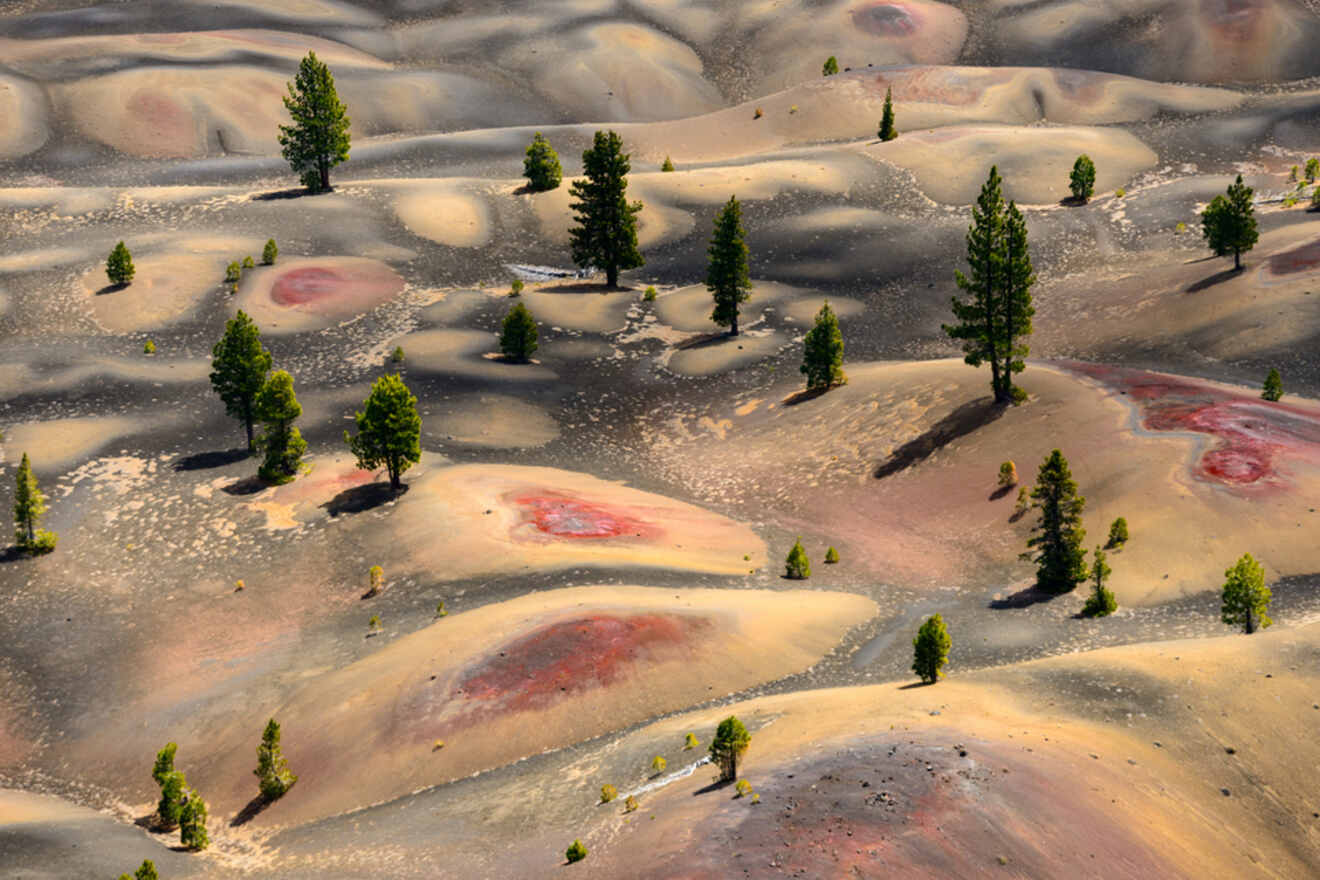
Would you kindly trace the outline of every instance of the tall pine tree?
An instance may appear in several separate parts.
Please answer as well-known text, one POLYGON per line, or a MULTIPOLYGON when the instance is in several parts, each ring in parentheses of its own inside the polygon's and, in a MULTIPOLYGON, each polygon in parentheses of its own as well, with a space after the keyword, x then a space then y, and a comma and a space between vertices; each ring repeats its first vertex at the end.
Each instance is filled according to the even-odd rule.
POLYGON ((258 776, 260 796, 267 801, 278 799, 296 782, 298 777, 290 771, 286 760, 282 754, 280 744, 280 725, 272 718, 268 722, 263 732, 261 744, 257 747, 258 764, 253 773, 258 776))
POLYGON ((416 407, 417 401, 397 374, 388 374, 376 380, 368 397, 364 402, 364 411, 354 414, 358 434, 352 437, 346 431, 344 436, 360 467, 368 469, 386 466, 392 490, 402 489, 401 474, 421 459, 420 442, 421 420, 416 407))
POLYGON ((846 383, 847 379, 842 368, 844 346, 838 320, 826 300, 817 314, 813 328, 805 335, 803 361, 800 370, 806 377, 808 390, 825 389, 846 383))
POLYGON ((288 482, 296 475, 307 444, 293 423, 303 412, 295 394, 292 377, 287 371, 280 370, 271 375, 258 394, 255 403, 256 416, 263 424, 263 431, 258 443, 265 454, 258 475, 267 482, 278 483, 288 482))
POLYGON ((234 318, 228 321, 224 335, 213 347, 213 358, 210 379, 213 389, 225 404, 227 414, 242 421, 246 432, 248 451, 255 450, 254 424, 256 417, 255 402, 272 364, 271 356, 261 343, 259 330, 246 313, 239 310, 234 318))
POLYGON ((1031 292, 1035 277, 1029 253, 1026 221, 1014 202, 1010 202, 1006 213, 1004 251, 1004 284, 999 298, 1003 324, 1003 368, 1001 382, 1007 399, 1016 401, 1025 397, 1024 393, 1012 384, 1013 374, 1022 372, 1025 367, 1024 358, 1030 353, 1025 338, 1033 332, 1032 318, 1035 313, 1031 292))
POLYGON ((1202 213, 1203 235, 1207 244, 1217 256, 1234 255, 1236 269, 1241 269, 1241 254, 1252 249, 1259 238, 1253 204, 1253 189, 1244 185, 1242 177, 1239 173, 1224 195, 1217 195, 1202 213))
POLYGON ((895 125, 895 117, 892 100, 892 88, 887 88, 885 100, 882 112, 882 117, 878 131, 878 138, 885 142, 895 139, 898 135, 895 125))
POLYGON ((1088 575, 1083 544, 1085 532, 1081 524, 1081 516, 1086 500, 1077 494, 1077 485, 1060 450, 1055 449, 1043 462, 1039 471, 1037 483, 1031 495, 1040 511, 1040 519, 1028 541, 1029 551, 1022 555, 1037 565, 1036 588, 1056 594, 1072 591, 1088 575))
POLYGON ((628 203, 626 176, 630 170, 629 155, 622 151, 622 138, 615 132, 596 131, 593 146, 583 153, 584 179, 575 180, 569 187, 576 224, 570 231, 572 257, 576 265, 583 268, 593 267, 604 269, 609 287, 617 287, 619 271, 644 266, 644 260, 637 246, 636 216, 642 208, 642 202, 628 203))
POLYGON ((346 107, 339 101, 333 77, 327 65, 318 60, 314 52, 309 51, 300 64, 295 80, 288 84, 289 95, 282 100, 292 119, 293 125, 280 125, 278 140, 282 147, 282 155, 307 188, 314 193, 330 190, 329 170, 349 158, 350 144, 350 120, 346 114, 346 107))
POLYGON ((717 325, 730 328, 729 336, 738 336, 739 305, 750 298, 751 290, 748 261, 749 252, 745 240, 745 232, 741 223, 741 208, 736 198, 732 196, 715 218, 713 235, 708 250, 709 259, 706 286, 712 294, 715 303, 711 318, 717 325))
POLYGON ((20 549, 31 551, 39 546, 38 540, 40 520, 47 510, 45 497, 38 487, 37 481, 32 471, 28 455, 24 451, 16 476, 15 496, 14 505, 15 540, 20 549))

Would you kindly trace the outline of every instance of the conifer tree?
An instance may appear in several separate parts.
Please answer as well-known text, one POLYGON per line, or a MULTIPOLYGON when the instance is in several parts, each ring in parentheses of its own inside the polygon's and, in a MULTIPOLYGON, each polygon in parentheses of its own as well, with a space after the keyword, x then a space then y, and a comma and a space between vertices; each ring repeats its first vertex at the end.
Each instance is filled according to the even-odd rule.
POLYGON ((21 550, 31 553, 45 553, 54 549, 57 538, 55 533, 40 528, 40 521, 47 511, 46 500, 32 471, 28 455, 24 451, 17 471, 13 511, 16 543, 21 550))
POLYGON ((806 377, 808 390, 825 389, 846 383, 847 379, 842 368, 844 346, 837 318, 826 300, 817 314, 813 328, 805 334, 803 360, 800 370, 806 377))
POLYGON ((161 828, 171 829, 180 823, 182 812, 182 806, 186 788, 186 777, 181 771, 171 770, 162 775, 160 782, 160 796, 157 807, 157 815, 161 828))
POLYGON ((1077 158, 1073 167, 1070 178, 1070 189, 1074 199, 1082 203, 1087 203, 1093 194, 1096 175, 1095 165, 1088 155, 1083 154, 1077 158))
POLYGON ((1040 509, 1040 518, 1028 543, 1029 551, 1022 555, 1037 564, 1036 588, 1055 594, 1073 590, 1087 575, 1083 542, 1086 534, 1081 525, 1081 516, 1086 500, 1077 494, 1077 485, 1072 478, 1067 462, 1056 448, 1043 462, 1039 471, 1037 483, 1031 494, 1036 506, 1040 509))
POLYGON ((290 771, 280 749, 280 725, 272 718, 268 722, 263 732, 261 744, 257 748, 258 764, 253 773, 258 776, 260 796, 269 802, 279 798, 296 782, 298 777, 290 771))
POLYGON ((822 73, 825 77, 836 75, 839 71, 839 66, 836 57, 831 54, 823 64, 822 73))
POLYGON ((165 777, 175 771, 174 760, 177 750, 177 743, 170 742, 157 753, 152 773, 153 780, 159 785, 163 785, 165 777))
POLYGON ((714 323, 722 327, 730 327, 729 336, 738 336, 739 304, 750 299, 751 289, 748 261, 749 252, 745 240, 745 232, 741 223, 741 206, 733 196, 715 218, 713 235, 708 250, 708 270, 706 285, 713 297, 715 306, 711 316, 714 323))
POLYGON ((895 139, 898 135, 895 125, 895 118, 892 100, 892 87, 887 90, 877 137, 882 141, 887 142, 895 139))
POLYGON ((1283 396, 1283 387, 1279 371, 1275 368, 1271 368, 1264 382, 1261 397, 1267 401, 1276 402, 1283 396))
POLYGON ((417 401, 398 374, 391 373, 377 379, 364 403, 364 411, 354 414, 358 434, 352 437, 346 431, 344 436, 360 467, 366 470, 386 466, 392 489, 396 491, 402 489, 401 474, 421 459, 420 441, 421 419, 416 407, 417 401))
POLYGON ((1112 591, 1104 585, 1112 571, 1107 562, 1107 558, 1103 549, 1097 546, 1093 552, 1093 560, 1090 572, 1090 578, 1093 585, 1093 591, 1084 604, 1082 615, 1089 617, 1102 617, 1113 613, 1117 608, 1117 601, 1112 591))
POLYGON ((319 61, 314 52, 309 51, 301 62, 295 80, 287 85, 289 94, 282 100, 292 119, 292 125, 280 125, 278 140, 282 147, 282 155, 307 188, 314 193, 330 190, 329 170, 349 158, 350 142, 349 130, 350 122, 344 105, 339 101, 333 77, 327 65, 319 61))
POLYGON ((499 345, 502 353, 506 358, 523 363, 527 363, 538 348, 539 333, 534 317, 524 304, 519 302, 507 313, 502 323, 499 345))
POLYGON ((1029 256, 1025 222, 1015 205, 1005 206, 1001 192, 1002 180, 994 166, 972 211, 972 223, 967 236, 967 258, 970 274, 956 273, 956 284, 969 296, 965 301, 954 296, 952 306, 957 323, 942 327, 950 337, 961 342, 966 364, 976 367, 989 362, 995 401, 1003 405, 1013 401, 1021 394, 1013 387, 1012 374, 1023 369, 1028 348, 1021 338, 1032 333, 1031 319, 1033 312, 1030 289, 1035 280, 1029 256))
POLYGON ((1110 549, 1121 548, 1129 539, 1128 526, 1125 517, 1118 517, 1112 522, 1108 535, 1105 549, 1110 549))
POLYGON ((249 452, 255 449, 254 425, 256 419, 256 398, 264 385, 272 363, 271 355, 261 344, 259 330, 246 313, 239 310, 234 318, 227 322, 225 333, 213 348, 213 358, 210 379, 213 389, 225 404, 227 414, 242 421, 245 428, 249 452))
POLYGON ((112 250, 107 258, 106 269, 108 280, 114 285, 122 287, 131 283, 135 274, 135 268, 129 251, 124 242, 120 241, 112 250))
POLYGON ((713 762, 720 770, 720 780, 726 782, 734 781, 738 775, 738 764, 750 745, 751 737, 742 722, 735 716, 730 716, 719 723, 715 734, 708 748, 713 762))
POLYGON ((644 266, 644 260, 637 246, 636 216, 642 209, 642 202, 628 203, 626 176, 630 170, 629 155, 622 151, 622 139, 616 132, 596 131, 593 146, 583 153, 584 178, 573 182, 570 187, 571 204, 576 224, 570 231, 572 259, 581 268, 595 267, 605 270, 609 287, 617 287, 619 271, 644 266))
POLYGON ((526 149, 524 163, 524 176, 528 181, 528 187, 531 191, 540 192, 556 189, 560 185, 562 178, 562 168, 556 152, 541 132, 536 132, 531 143, 526 149))
POLYGON ((146 859, 132 875, 125 873, 120 875, 119 880, 159 880, 159 876, 154 864, 151 859, 146 859))
POLYGON ((265 265, 274 265, 278 257, 278 247, 274 238, 269 238, 263 249, 262 262, 265 265))
POLYGON ((1272 598, 1272 591, 1265 585, 1263 567, 1248 553, 1242 556, 1235 565, 1225 571, 1226 578, 1221 595, 1221 620, 1228 626, 1241 626, 1245 634, 1253 634, 1257 628, 1266 628, 1273 623, 1268 614, 1269 604, 1272 598))
POLYGON ((667 154, 661 166, 661 171, 666 173, 676 171, 675 167, 670 157, 667 154))
POLYGON ((914 655, 912 670, 927 684, 933 684, 943 677, 942 669, 947 662, 948 655, 951 649, 951 639, 941 615, 937 613, 924 621, 913 641, 914 655))
POLYGON ((786 577, 790 579, 807 579, 810 575, 810 563, 799 538, 795 542, 786 559, 786 577))
POLYGON ((303 412, 295 394, 292 377, 287 371, 280 370, 273 373, 265 382, 255 401, 256 417, 264 426, 257 444, 264 452, 264 458, 259 470, 259 477, 271 483, 286 483, 296 475, 307 445, 293 423, 303 412))
POLYGON ((182 846, 195 851, 200 851, 209 847, 209 837, 205 827, 208 816, 207 804, 196 791, 189 789, 184 794, 179 816, 180 842, 182 846))
POLYGON ((1216 196, 1202 213, 1202 232, 1207 244, 1217 256, 1234 255, 1236 269, 1241 269, 1241 254, 1252 249, 1259 238, 1252 200, 1254 191, 1243 183, 1240 173, 1234 183, 1230 184, 1225 195, 1216 196))

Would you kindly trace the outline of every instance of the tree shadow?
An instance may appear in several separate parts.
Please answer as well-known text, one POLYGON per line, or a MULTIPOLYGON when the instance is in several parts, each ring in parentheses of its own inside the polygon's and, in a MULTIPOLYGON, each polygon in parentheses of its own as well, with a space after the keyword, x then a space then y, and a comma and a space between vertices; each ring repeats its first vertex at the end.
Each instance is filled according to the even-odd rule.
POLYGON ((354 514, 367 511, 402 497, 409 489, 409 485, 405 484, 396 492, 388 482, 378 482, 350 488, 339 493, 321 506, 332 518, 345 514, 354 514))
POLYGON ((1187 293, 1196 293, 1225 282, 1245 272, 1244 268, 1231 268, 1214 274, 1190 285, 1186 290, 1187 293))
POLYGON ((16 545, 11 545, 0 550, 0 564, 15 562, 28 558, 31 555, 16 545))
POLYGON ((253 201, 271 201, 293 199, 318 195, 325 193, 333 192, 333 187, 327 189, 314 192, 305 187, 296 187, 288 189, 255 194, 249 197, 253 201))
POLYGON ((716 780, 701 788, 692 793, 694 797, 718 791, 735 785, 735 781, 716 779, 716 780))
POLYGON ((924 460, 941 448, 993 422, 1003 415, 1006 406, 998 404, 991 398, 981 398, 965 403, 946 416, 921 435, 893 452, 888 459, 875 470, 874 477, 881 479, 903 470, 924 460))
POLYGON ((130 283, 116 283, 112 284, 108 284, 95 291, 95 296, 100 296, 118 292, 127 289, 130 283))
POLYGON ((1009 518, 1008 523, 1016 523, 1022 519, 1027 514, 1031 508, 1030 507, 1020 510, 1015 510, 1013 514, 1009 518))
POLYGON ((692 336, 679 342, 674 346, 675 350, 683 351, 699 349, 718 345, 736 338, 728 333, 721 331, 710 333, 703 333, 692 336))
POLYGON ((184 457, 174 463, 173 470, 177 472, 184 472, 217 468, 226 466, 248 458, 251 453, 245 448, 236 448, 227 450, 198 453, 184 457))
POLYGON ((518 366, 524 366, 534 362, 539 363, 539 361, 535 361, 531 358, 519 358, 500 353, 493 353, 486 356, 486 359, 496 363, 500 363, 518 366))
POLYGON ((1013 485, 1003 486, 999 487, 988 496, 988 500, 993 501, 1001 499, 1005 497, 1013 491, 1018 486, 1015 484, 1013 485))
POLYGON ((553 294, 558 293, 593 293, 604 294, 618 292, 635 292, 635 288, 617 285, 611 286, 604 282, 576 281, 572 283, 538 288, 537 292, 553 294))
POLYGON ((916 681, 899 687, 898 690, 907 690, 930 687, 937 683, 935 682, 916 681))
POLYGON ((257 494, 267 488, 267 483, 258 476, 254 475, 236 481, 220 488, 222 491, 232 496, 240 497, 257 494))
POLYGON ((815 399, 827 393, 831 388, 839 386, 832 386, 828 387, 819 387, 800 390, 790 395, 782 400, 781 404, 786 407, 795 406, 815 399))
POLYGON ((1064 594, 1050 592, 1039 589, 1033 585, 1003 598, 992 599, 989 604, 990 608, 996 610, 1017 609, 1026 608, 1039 603, 1049 603, 1064 594))
POLYGON ((230 827, 239 827, 251 821, 268 807, 272 802, 259 793, 248 802, 230 822, 230 827))
POLYGON ((1058 203, 1060 206, 1067 207, 1078 207, 1083 206, 1089 203, 1089 199, 1079 197, 1070 195, 1061 199, 1058 203))

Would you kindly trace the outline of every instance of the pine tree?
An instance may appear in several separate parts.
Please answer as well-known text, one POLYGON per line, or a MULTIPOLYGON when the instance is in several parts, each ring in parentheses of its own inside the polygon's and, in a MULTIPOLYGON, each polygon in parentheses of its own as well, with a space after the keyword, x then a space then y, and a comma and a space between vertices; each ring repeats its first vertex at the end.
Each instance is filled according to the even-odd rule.
POLYGON ((806 579, 810 577, 810 566, 809 561, 801 542, 797 539, 786 559, 786 577, 790 579, 806 579))
POLYGON ((1251 634, 1258 628, 1265 628, 1273 624, 1267 610, 1272 597, 1272 591, 1265 585, 1263 567, 1248 553, 1242 556, 1234 566, 1225 572, 1226 580, 1222 590, 1221 620, 1228 626, 1241 626, 1246 634, 1251 634))
POLYGON ((1036 588, 1052 593, 1064 593, 1072 590, 1088 575, 1083 544, 1085 532, 1081 525, 1081 516, 1086 500, 1077 494, 1077 484, 1073 481, 1067 462, 1056 448, 1044 461, 1039 471, 1037 483, 1031 495, 1040 511, 1040 518, 1028 543, 1029 551, 1022 555, 1037 564, 1036 588))
POLYGON ((1093 562, 1089 572, 1093 587, 1093 591, 1084 604, 1082 615, 1089 617, 1103 617, 1113 613, 1117 608, 1117 601, 1112 591, 1104 586, 1112 570, 1108 565, 1106 555, 1101 547, 1096 547, 1093 553, 1093 562))
POLYGON ((1028 249, 1026 224, 1015 205, 1005 206, 1001 192, 1002 180, 994 166, 972 211, 973 221, 967 236, 967 258, 971 275, 956 272, 958 287, 969 295, 966 301, 953 297, 952 307, 957 324, 943 326, 944 333, 961 342, 966 364, 977 367, 986 362, 990 363, 995 401, 1001 404, 1013 402, 1020 393, 1013 386, 1012 373, 1022 371, 1028 348, 1019 338, 1032 333, 1031 318, 1034 312, 1031 302, 1030 288, 1034 280, 1028 249))
POLYGON ((824 63, 822 70, 823 76, 827 77, 837 74, 839 71, 839 67, 836 56, 830 55, 824 63))
POLYGON ((936 613, 922 623, 913 641, 914 655, 912 670, 927 684, 935 684, 943 675, 942 668, 946 665, 951 646, 951 639, 941 615, 936 613))
POLYGON ((245 427, 249 452, 255 449, 254 425, 256 418, 256 397, 264 385, 272 363, 271 355, 261 344, 259 330, 246 313, 239 310, 234 318, 228 321, 224 335, 213 347, 213 358, 210 379, 213 389, 225 404, 227 414, 242 421, 245 427))
POLYGON ((263 732, 261 744, 257 748, 258 764, 253 773, 258 776, 260 796, 269 802, 279 798, 296 782, 298 777, 290 772, 280 747, 280 726, 272 717, 268 722, 263 732))
POLYGON ((296 475, 307 444, 293 423, 303 412, 295 394, 292 377, 287 371, 280 370, 271 374, 256 397, 254 405, 257 419, 263 423, 263 430, 257 444, 264 452, 264 459, 258 475, 264 480, 276 484, 287 482, 296 475))
POLYGON ((841 560, 835 547, 831 546, 826 549, 827 550, 824 561, 828 564, 836 564, 841 560))
POLYGON ((573 863, 583 860, 588 856, 588 850, 582 843, 580 839, 575 839, 565 851, 566 862, 573 863))
POLYGON ((177 743, 170 742, 157 753, 151 776, 158 786, 163 784, 166 776, 175 771, 174 760, 177 750, 177 743))
POLYGON ((502 323, 499 343, 502 354, 508 359, 523 363, 527 363, 538 348, 539 333, 534 317, 524 304, 519 302, 507 313, 502 323))
POLYGON ((644 266, 644 260, 637 246, 636 216, 642 208, 642 202, 629 203, 626 198, 627 184, 626 176, 630 170, 629 155, 622 151, 622 140, 616 132, 596 131, 593 146, 583 153, 584 178, 573 182, 569 187, 576 224, 570 231, 572 259, 582 269, 594 266, 605 270, 609 287, 617 287, 619 271, 644 266))
POLYGON ((666 173, 675 171, 675 167, 670 157, 667 154, 661 166, 661 171, 666 173))
POLYGON ((719 723, 715 734, 708 748, 712 760, 720 770, 720 780, 726 782, 734 781, 737 777, 738 764, 750 745, 751 737, 742 722, 735 716, 730 716, 719 723))
POLYGON ((44 553, 54 549, 56 538, 54 533, 40 528, 40 521, 47 511, 46 498, 39 488, 36 478, 32 471, 28 455, 24 451, 17 471, 13 511, 16 543, 21 550, 31 553, 44 553))
POLYGON ((172 770, 162 775, 160 783, 160 796, 157 807, 157 815, 161 828, 170 829, 181 823, 182 807, 186 786, 186 776, 180 771, 172 770))
POLYGON ((197 851, 205 850, 209 845, 209 837, 205 827, 208 816, 207 805, 200 795, 190 789, 185 792, 179 816, 180 842, 182 846, 197 851))
POLYGON ((1283 387, 1279 371, 1275 368, 1271 368, 1264 382, 1261 397, 1267 401, 1276 402, 1283 396, 1283 387))
POLYGON ((826 300, 816 316, 813 328, 805 334, 803 360, 800 370, 806 377, 808 390, 825 389, 847 383, 847 378, 842 369, 844 346, 837 318, 826 300))
POLYGON ((741 223, 741 208, 736 198, 732 196, 715 218, 713 235, 708 250, 708 270, 706 285, 713 297, 715 303, 711 318, 718 326, 730 328, 729 336, 738 336, 739 304, 748 300, 751 294, 748 260, 749 251, 745 241, 745 232, 741 223))
POLYGON ((1238 175, 1235 182, 1229 186, 1225 195, 1216 196, 1202 213, 1203 237, 1216 256, 1234 255, 1236 269, 1241 269, 1241 254, 1252 249, 1259 238, 1252 200, 1254 191, 1243 183, 1242 175, 1238 175))
POLYGON ((1096 175, 1095 165, 1088 155, 1083 154, 1077 158, 1072 170, 1070 180, 1070 188, 1073 198, 1082 203, 1087 203, 1093 194, 1096 175))
POLYGON ((1110 549, 1121 548, 1129 539, 1128 526, 1125 517, 1118 517, 1112 522, 1108 535, 1105 549, 1110 549))
POLYGON ((556 152, 541 132, 536 132, 531 143, 526 149, 524 164, 524 176, 529 181, 528 188, 535 192, 549 191, 558 188, 562 179, 562 168, 556 152))
POLYGON ((338 99, 333 76, 328 67, 317 59, 315 53, 310 51, 302 60, 294 82, 288 84, 289 95, 282 100, 294 123, 288 126, 280 125, 278 140, 282 147, 282 155, 307 188, 314 193, 330 190, 329 169, 348 159, 350 146, 349 121, 345 107, 338 99))
POLYGON ((1309 184, 1315 183, 1318 176, 1320 176, 1320 158, 1311 157, 1307 160, 1304 167, 1304 181, 1309 184))
POLYGON ((119 880, 159 880, 159 876, 154 864, 150 859, 146 859, 132 875, 125 873, 120 875, 119 880))
POLYGON ((396 491, 402 489, 401 474, 420 460, 421 419, 416 407, 417 401, 398 374, 388 374, 376 380, 364 404, 364 411, 354 414, 358 435, 351 437, 346 431, 344 436, 360 467, 366 470, 386 466, 392 489, 396 491))
POLYGON ((885 101, 883 106, 882 117, 878 131, 878 138, 885 143, 894 139, 899 135, 895 126, 895 119, 892 101, 892 88, 887 88, 885 101))
POLYGON ((270 237, 263 248, 262 263, 265 265, 274 265, 278 256, 278 247, 274 239, 270 237))
POLYGON ((134 279, 135 269, 131 255, 124 242, 120 241, 112 250, 107 258, 106 267, 107 276, 111 284, 122 287, 127 285, 134 279))

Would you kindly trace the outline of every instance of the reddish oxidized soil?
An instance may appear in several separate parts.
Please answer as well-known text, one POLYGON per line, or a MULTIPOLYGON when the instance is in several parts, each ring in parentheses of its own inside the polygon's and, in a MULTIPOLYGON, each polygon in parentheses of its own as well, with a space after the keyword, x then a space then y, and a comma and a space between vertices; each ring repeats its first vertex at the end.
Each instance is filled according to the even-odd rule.
POLYGON ((319 267, 309 267, 294 270, 281 276, 272 288, 271 297, 274 302, 283 306, 296 306, 318 301, 335 296, 347 285, 347 279, 332 271, 319 267))
POLYGON ((916 32, 918 24, 910 10, 902 4, 882 2, 856 9, 852 14, 853 23, 863 32, 880 36, 905 38, 916 32))
POLYGON ((1272 275, 1279 276, 1294 274, 1314 269, 1320 265, 1320 240, 1277 254, 1270 257, 1267 264, 1268 270, 1272 275))
POLYGON ((1197 381, 1143 371, 1090 364, 1072 363, 1068 367, 1120 390, 1140 405, 1143 427, 1152 431, 1192 432, 1214 437, 1215 445, 1200 456, 1193 473, 1197 477, 1239 489, 1277 487, 1282 481, 1278 463, 1288 458, 1303 459, 1320 465, 1320 419, 1312 412, 1280 402, 1270 403, 1252 395, 1223 390, 1197 381))
POLYGON ((673 652, 710 624, 705 618, 669 614, 595 615, 548 624, 499 648, 468 670, 457 690, 457 695, 484 708, 504 712, 543 709, 561 698, 613 684, 640 663, 660 652, 673 652))
POLYGON ((659 534, 656 527, 621 510, 552 492, 531 495, 519 495, 512 498, 511 503, 522 510, 525 522, 532 524, 538 531, 554 537, 588 539, 606 539, 626 536, 651 538, 659 534))

